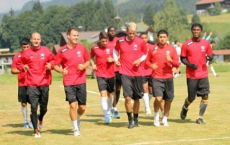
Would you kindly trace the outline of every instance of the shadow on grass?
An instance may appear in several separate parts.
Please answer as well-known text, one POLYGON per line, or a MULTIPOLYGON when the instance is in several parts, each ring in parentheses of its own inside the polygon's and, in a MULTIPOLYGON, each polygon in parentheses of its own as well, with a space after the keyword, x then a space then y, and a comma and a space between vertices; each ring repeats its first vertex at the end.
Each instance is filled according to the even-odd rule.
POLYGON ((73 130, 69 129, 50 129, 48 130, 42 131, 42 133, 49 133, 56 134, 69 135, 73 135, 73 130))
POLYGON ((21 124, 6 124, 2 125, 2 127, 6 127, 19 128, 23 128, 24 130, 22 122, 21 124))
POLYGON ((5 132, 8 134, 15 134, 19 135, 30 136, 34 135, 34 131, 30 129, 25 129, 20 131, 15 131, 5 132))

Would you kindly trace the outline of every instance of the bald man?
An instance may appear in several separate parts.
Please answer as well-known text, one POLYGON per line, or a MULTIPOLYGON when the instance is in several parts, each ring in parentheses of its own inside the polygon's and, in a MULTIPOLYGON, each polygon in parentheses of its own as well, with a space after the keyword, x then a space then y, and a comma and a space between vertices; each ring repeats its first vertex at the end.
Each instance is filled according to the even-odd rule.
POLYGON ((27 87, 28 85, 27 94, 28 94, 31 105, 31 120, 33 124, 34 128, 35 138, 40 138, 41 136, 38 127, 40 130, 43 126, 43 118, 47 111, 48 100, 49 96, 49 86, 51 83, 52 78, 51 74, 51 70, 54 66, 54 56, 50 49, 44 46, 41 46, 41 35, 36 32, 31 35, 31 47, 22 53, 20 65, 16 68, 27 73, 27 87), (37 113, 38 105, 40 105, 40 114, 38 115, 37 113), (39 123, 38 125, 38 121, 39 119, 39 123))

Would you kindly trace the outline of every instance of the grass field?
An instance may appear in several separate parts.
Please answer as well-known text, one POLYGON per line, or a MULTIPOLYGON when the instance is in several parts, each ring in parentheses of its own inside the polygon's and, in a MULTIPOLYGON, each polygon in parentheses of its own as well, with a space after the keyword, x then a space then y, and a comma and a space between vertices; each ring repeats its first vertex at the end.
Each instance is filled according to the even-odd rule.
MULTIPOLYGON (((139 120, 140 128, 127 129, 127 116, 124 107, 124 100, 122 96, 120 102, 119 100, 118 108, 121 114, 121 119, 113 120, 111 124, 105 126, 102 114, 96 81, 95 79, 88 79, 87 85, 88 95, 87 108, 85 114, 81 119, 81 137, 77 138, 73 136, 72 127, 68 112, 69 109, 68 104, 65 100, 65 96, 60 75, 54 73, 54 80, 50 88, 50 97, 48 111, 44 119, 44 125, 41 134, 42 138, 35 139, 33 135, 33 130, 29 129, 23 129, 23 121, 20 108, 20 103, 17 102, 17 81, 15 75, 0 75, 0 121, 1 125, 0 132, 0 144, 3 145, 35 144, 54 145, 60 145, 64 144, 69 145, 99 145, 103 144, 120 145, 150 145, 154 144, 191 145, 205 145, 209 144, 214 145, 226 145, 230 144, 229 107, 230 102, 229 95, 230 86, 228 81, 230 80, 229 69, 230 68, 229 64, 215 64, 216 71, 221 75, 216 79, 211 73, 209 78, 211 86, 211 89, 209 105, 205 114, 204 121, 208 124, 204 125, 197 125, 195 121, 198 115, 198 107, 200 98, 197 98, 191 106, 186 120, 182 121, 179 116, 180 111, 185 98, 187 96, 186 81, 185 75, 179 78, 174 80, 175 88, 175 98, 173 102, 169 118, 169 127, 162 126, 158 127, 153 127, 153 117, 145 115, 142 99, 139 120)), ((152 105, 154 99, 150 100, 152 105)))

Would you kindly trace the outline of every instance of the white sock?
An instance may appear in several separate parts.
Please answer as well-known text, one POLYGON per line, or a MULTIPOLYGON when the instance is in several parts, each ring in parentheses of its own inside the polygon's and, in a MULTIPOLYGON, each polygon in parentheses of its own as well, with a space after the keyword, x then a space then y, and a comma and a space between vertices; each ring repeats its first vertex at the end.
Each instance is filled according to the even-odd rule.
POLYGON ((110 98, 109 96, 107 100, 108 106, 108 114, 110 114, 110 111, 112 107, 113 103, 114 97, 110 98))
POLYGON ((81 115, 77 113, 77 120, 80 120, 81 115))
POLYGON ((114 111, 117 111, 117 107, 113 107, 114 111))
POLYGON ((149 104, 149 98, 148 93, 144 93, 143 99, 146 110, 149 110, 150 109, 149 104))
POLYGON ((159 113, 157 112, 155 112, 154 117, 155 118, 159 120, 159 113))
POLYGON ((24 120, 24 123, 27 123, 28 122, 27 117, 27 107, 23 107, 22 105, 21 109, 24 120))
POLYGON ((149 98, 149 102, 150 102, 153 96, 153 94, 148 94, 149 98))
POLYGON ((167 121, 167 117, 165 115, 162 119, 162 121, 167 121))
POLYGON ((107 98, 105 97, 101 97, 101 105, 104 116, 106 117, 106 116, 108 112, 108 107, 107 98))
POLYGON ((77 120, 73 121, 72 122, 73 130, 76 131, 74 130, 78 130, 77 120))
POLYGON ((213 66, 210 67, 210 68, 214 76, 216 76, 217 75, 215 71, 213 66))

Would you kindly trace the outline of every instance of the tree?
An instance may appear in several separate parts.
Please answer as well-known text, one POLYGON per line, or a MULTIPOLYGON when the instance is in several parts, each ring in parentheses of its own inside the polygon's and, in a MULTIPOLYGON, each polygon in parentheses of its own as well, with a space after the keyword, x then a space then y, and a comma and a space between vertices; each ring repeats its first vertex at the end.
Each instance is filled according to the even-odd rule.
POLYGON ((187 15, 185 11, 183 9, 179 9, 181 21, 183 25, 184 24, 187 25, 188 23, 187 15))
POLYGON ((179 33, 180 35, 183 24, 181 21, 179 9, 176 7, 175 2, 174 0, 167 0, 164 10, 158 12, 154 17, 154 23, 155 21, 154 29, 158 31, 161 29, 164 29, 168 31, 169 35, 169 39, 173 41, 178 39, 178 35, 179 33))
POLYGON ((37 3, 34 3, 32 10, 33 12, 37 12, 41 14, 43 13, 43 8, 40 2, 35 2, 37 3))
POLYGON ((227 35, 222 39, 218 42, 217 49, 230 49, 230 34, 227 35))
POLYGON ((201 23, 201 22, 200 18, 198 14, 195 14, 193 15, 191 20, 192 24, 195 23, 201 23))
POLYGON ((143 19, 144 23, 150 26, 153 26, 154 24, 153 18, 154 14, 153 10, 152 5, 148 5, 144 12, 144 16, 143 19))
POLYGON ((215 3, 213 8, 208 8, 207 10, 210 15, 220 15, 222 11, 222 8, 220 2, 217 2, 215 3))
POLYGON ((11 6, 10 12, 9 12, 11 17, 15 16, 14 15, 14 11, 11 6))

